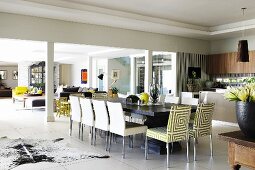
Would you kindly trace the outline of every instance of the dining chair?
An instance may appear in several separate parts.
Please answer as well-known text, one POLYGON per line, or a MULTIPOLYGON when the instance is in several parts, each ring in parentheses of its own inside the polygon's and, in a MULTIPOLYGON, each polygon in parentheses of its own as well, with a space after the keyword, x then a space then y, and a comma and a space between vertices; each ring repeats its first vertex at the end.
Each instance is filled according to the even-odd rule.
POLYGON ((198 103, 199 99, 195 98, 183 97, 181 99, 181 104, 190 105, 196 106, 198 103))
POLYGON ((108 113, 105 102, 106 101, 92 100, 95 116, 95 121, 94 132, 94 145, 96 145, 96 129, 98 129, 102 130, 106 132, 106 150, 108 149, 109 133, 109 118, 108 113))
POLYGON ((148 138, 152 138, 166 143, 167 153, 167 167, 169 167, 169 153, 170 143, 186 140, 187 154, 187 162, 189 162, 189 142, 188 144, 189 136, 189 130, 188 128, 189 118, 191 110, 191 106, 172 106, 170 112, 167 126, 163 127, 159 127, 153 128, 148 129, 146 133, 145 148, 145 157, 147 160, 148 156, 148 138))
POLYGON ((72 135, 72 131, 73 121, 78 122, 79 124, 79 139, 80 137, 81 123, 81 119, 82 115, 81 112, 80 101, 78 96, 70 96, 72 95, 69 96, 71 109, 70 124, 70 136, 72 135))
POLYGON ((201 103, 203 104, 198 104, 197 109, 195 115, 193 124, 190 126, 189 131, 189 138, 193 138, 194 152, 194 161, 196 161, 196 140, 198 137, 209 136, 210 138, 210 146, 211 156, 213 156, 213 152, 212 133, 212 118, 214 107, 214 103, 207 104, 201 103))
POLYGON ((137 134, 145 133, 147 129, 147 126, 138 124, 137 123, 125 122, 125 116, 121 103, 119 103, 107 102, 108 109, 110 118, 110 141, 109 150, 110 152, 111 142, 111 138, 112 134, 116 134, 122 136, 123 136, 123 140, 122 157, 125 158, 125 137, 137 134))
POLYGON ((95 121, 94 120, 94 113, 91 101, 91 99, 83 98, 84 97, 80 98, 80 102, 82 113, 82 122, 81 120, 82 126, 82 141, 83 139, 83 129, 85 125, 89 126, 90 127, 91 139, 91 146, 93 143, 93 134, 95 121))
POLYGON ((179 97, 175 97, 171 95, 166 95, 165 97, 165 101, 163 102, 167 103, 171 103, 178 104, 180 103, 180 98, 179 97))

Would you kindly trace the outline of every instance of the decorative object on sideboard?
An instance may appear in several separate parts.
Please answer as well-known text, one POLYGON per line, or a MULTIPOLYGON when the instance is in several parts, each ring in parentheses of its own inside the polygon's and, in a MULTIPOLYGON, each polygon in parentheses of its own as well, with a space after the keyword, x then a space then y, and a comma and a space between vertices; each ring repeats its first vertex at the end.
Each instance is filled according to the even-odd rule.
POLYGON ((150 85, 150 98, 152 103, 154 104, 158 102, 159 96, 159 89, 160 89, 158 84, 153 83, 151 84, 150 85))
POLYGON ((242 87, 234 88, 230 88, 225 94, 225 98, 230 101, 236 101, 236 111, 237 121, 240 128, 244 135, 250 138, 251 138, 255 139, 255 128, 254 124, 255 118, 255 84, 253 83, 249 84, 248 84, 242 87))
MULTIPOLYGON (((243 26, 242 36, 242 40, 239 40, 238 47, 237 58, 237 62, 249 62, 249 57, 248 42, 247 40, 244 40, 245 27, 243 26)), ((244 16, 245 10, 248 8, 241 8, 243 14, 243 18, 244 16)))
POLYGON ((81 69, 81 84, 87 84, 87 69, 81 69))
POLYGON ((18 71, 16 70, 15 69, 12 73, 12 78, 13 80, 17 80, 18 78, 18 71))
POLYGON ((199 91, 199 83, 197 81, 199 80, 196 80, 201 78, 201 68, 199 67, 188 67, 188 79, 187 88, 189 92, 195 92, 199 91))
POLYGON ((0 79, 2 80, 6 80, 7 78, 7 71, 5 70, 0 70, 0 79))
POLYGON ((112 87, 111 89, 112 93, 112 97, 117 97, 118 95, 118 91, 120 90, 116 87, 112 87))

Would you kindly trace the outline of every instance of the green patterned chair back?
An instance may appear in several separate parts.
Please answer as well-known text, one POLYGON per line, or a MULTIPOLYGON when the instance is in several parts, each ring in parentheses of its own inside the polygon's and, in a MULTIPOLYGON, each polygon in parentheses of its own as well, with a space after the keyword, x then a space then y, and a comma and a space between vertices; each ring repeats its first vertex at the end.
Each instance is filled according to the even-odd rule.
POLYGON ((188 137, 188 126, 190 115, 191 110, 191 106, 172 106, 170 111, 168 123, 167 128, 168 141, 177 141, 186 140, 188 137))
POLYGON ((209 103, 211 104, 198 104, 194 119, 193 128, 193 135, 196 139, 196 137, 206 136, 211 134, 212 123, 212 118, 214 107, 214 103, 209 103))

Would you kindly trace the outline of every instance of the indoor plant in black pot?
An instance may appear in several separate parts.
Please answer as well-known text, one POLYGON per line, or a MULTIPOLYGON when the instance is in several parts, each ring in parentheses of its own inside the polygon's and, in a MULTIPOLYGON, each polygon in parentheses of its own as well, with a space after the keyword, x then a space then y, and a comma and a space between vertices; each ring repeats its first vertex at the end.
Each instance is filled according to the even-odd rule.
POLYGON ((225 94, 225 98, 229 100, 230 101, 236 101, 236 111, 237 121, 240 128, 244 135, 250 138, 254 138, 255 140, 255 124, 254 126, 255 118, 255 85, 254 83, 252 84, 248 84, 242 87, 234 88, 229 89, 225 94))

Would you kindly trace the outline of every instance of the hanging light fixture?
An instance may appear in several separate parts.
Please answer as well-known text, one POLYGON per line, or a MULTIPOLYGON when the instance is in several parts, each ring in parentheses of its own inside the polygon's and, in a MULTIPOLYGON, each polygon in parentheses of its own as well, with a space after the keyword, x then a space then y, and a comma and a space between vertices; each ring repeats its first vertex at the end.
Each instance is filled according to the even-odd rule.
MULTIPOLYGON (((248 41, 246 40, 244 40, 244 34, 245 28, 243 28, 242 39, 243 37, 243 39, 239 41, 238 45, 237 60, 239 62, 249 62, 249 56, 248 45, 248 41)), ((241 8, 241 9, 243 13, 243 17, 244 15, 244 13, 247 8, 241 8)))

